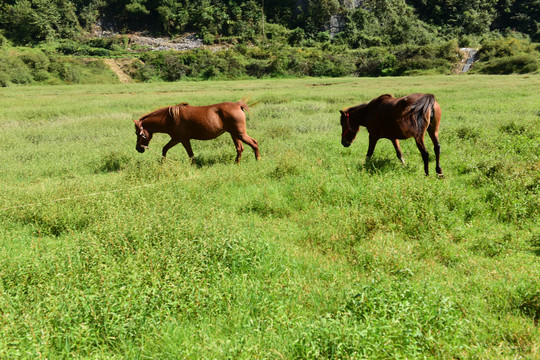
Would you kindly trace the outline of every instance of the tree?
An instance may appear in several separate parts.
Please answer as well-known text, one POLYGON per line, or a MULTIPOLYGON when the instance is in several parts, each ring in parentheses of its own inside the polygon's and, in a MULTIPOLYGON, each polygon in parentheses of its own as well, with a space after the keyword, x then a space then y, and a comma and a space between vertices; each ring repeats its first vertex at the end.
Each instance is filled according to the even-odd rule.
POLYGON ((63 0, 35 0, 31 1, 27 0, 17 0, 12 3, 4 4, 0 18, 0 25, 8 32, 6 33, 15 43, 24 44, 35 43, 46 40, 51 40, 55 38, 70 38, 80 32, 80 26, 75 11, 75 7, 71 2, 63 0))

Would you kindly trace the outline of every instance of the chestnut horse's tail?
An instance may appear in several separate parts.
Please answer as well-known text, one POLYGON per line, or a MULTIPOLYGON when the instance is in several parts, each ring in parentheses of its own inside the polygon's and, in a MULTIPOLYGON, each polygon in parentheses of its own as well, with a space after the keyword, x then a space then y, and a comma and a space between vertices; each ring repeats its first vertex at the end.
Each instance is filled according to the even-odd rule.
POLYGON ((250 107, 252 107, 258 104, 259 102, 259 101, 252 103, 248 105, 247 103, 249 102, 249 97, 245 97, 243 98, 237 102, 237 103, 245 113, 250 111, 250 107))
POLYGON ((416 122, 416 126, 419 134, 423 134, 429 125, 434 114, 435 95, 431 94, 424 94, 410 106, 410 111, 412 115, 416 122))
POLYGON ((237 103, 244 112, 249 112, 249 107, 246 103, 242 101, 238 101, 237 103))

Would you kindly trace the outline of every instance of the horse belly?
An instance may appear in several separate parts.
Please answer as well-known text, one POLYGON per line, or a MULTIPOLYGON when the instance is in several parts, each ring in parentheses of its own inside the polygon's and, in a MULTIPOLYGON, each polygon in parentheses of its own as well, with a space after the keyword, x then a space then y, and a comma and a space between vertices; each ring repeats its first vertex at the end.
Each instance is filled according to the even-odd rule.
POLYGON ((199 140, 211 140, 216 138, 223 134, 226 131, 223 130, 219 131, 210 131, 206 132, 198 131, 193 132, 190 138, 192 139, 199 140))
POLYGON ((397 114, 392 114, 386 121, 385 125, 382 130, 383 134, 381 137, 391 139, 401 139, 399 140, 407 139, 415 135, 415 130, 410 121, 406 118, 397 114))
POLYGON ((414 132, 413 132, 407 128, 403 129, 399 129, 389 130, 385 131, 383 135, 381 136, 382 138, 403 140, 414 136, 414 132))
POLYGON ((193 123, 189 128, 187 132, 189 138, 197 140, 209 140, 214 139, 219 136, 223 134, 225 131, 222 126, 219 126, 219 124, 213 123, 199 124, 201 123, 193 123))

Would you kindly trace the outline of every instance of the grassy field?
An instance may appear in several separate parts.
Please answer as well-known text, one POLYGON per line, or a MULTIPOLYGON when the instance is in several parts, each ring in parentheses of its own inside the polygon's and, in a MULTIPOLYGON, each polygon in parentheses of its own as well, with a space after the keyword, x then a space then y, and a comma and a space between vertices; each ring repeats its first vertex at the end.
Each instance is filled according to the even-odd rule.
MULTIPOLYGON (((279 359, 445 358, 449 359, 540 358, 540 230, 539 226, 540 136, 540 76, 436 76, 365 79, 359 78, 160 83, 150 84, 29 87, 0 88, 0 358, 279 359), (443 110, 440 134, 444 179, 434 177, 434 162, 430 163, 431 176, 424 177, 421 158, 413 139, 401 142, 407 167, 401 165, 389 140, 379 141, 373 159, 366 163, 367 133, 362 129, 350 149, 340 145, 339 109, 366 101, 385 92, 400 96, 414 92, 434 92, 443 110), (246 95, 259 102, 248 115, 248 133, 259 142, 262 158, 258 163, 247 146, 241 163, 234 166, 235 150, 228 134, 212 141, 192 142, 196 160, 192 166, 181 144, 169 151, 168 160, 161 165, 159 153, 169 137, 156 134, 145 154, 136 153, 133 120, 158 107, 184 102, 196 105, 238 100, 246 95)), ((426 140, 433 158, 432 143, 426 140)))

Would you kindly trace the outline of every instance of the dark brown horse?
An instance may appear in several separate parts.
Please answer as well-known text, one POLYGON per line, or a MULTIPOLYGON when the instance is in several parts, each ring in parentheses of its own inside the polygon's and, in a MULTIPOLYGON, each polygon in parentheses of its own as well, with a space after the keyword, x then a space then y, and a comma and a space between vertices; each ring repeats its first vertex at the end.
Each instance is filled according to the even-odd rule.
POLYGON ((398 157, 405 165, 398 140, 413 137, 422 156, 425 174, 429 175, 428 164, 429 156, 424 143, 424 136, 427 131, 433 143, 436 157, 436 171, 439 176, 443 174, 439 163, 440 153, 440 146, 438 136, 439 127, 441 116, 441 109, 433 94, 413 94, 399 98, 387 94, 377 97, 368 103, 349 108, 341 112, 342 140, 342 145, 347 148, 354 141, 360 126, 366 127, 369 134, 369 146, 366 157, 370 158, 374 151, 377 141, 381 138, 391 139, 398 157))
POLYGON ((258 146, 258 142, 249 136, 246 131, 246 117, 244 111, 248 111, 248 107, 242 100, 235 103, 227 102, 206 106, 191 106, 186 103, 161 108, 143 116, 138 120, 134 120, 137 139, 136 150, 143 154, 154 133, 167 133, 172 139, 162 148, 162 156, 166 158, 167 150, 181 142, 191 159, 194 155, 190 143, 190 139, 203 140, 208 140, 216 138, 225 132, 229 132, 237 150, 236 164, 240 161, 244 148, 242 142, 250 146, 254 151, 256 160, 260 158, 258 146))

